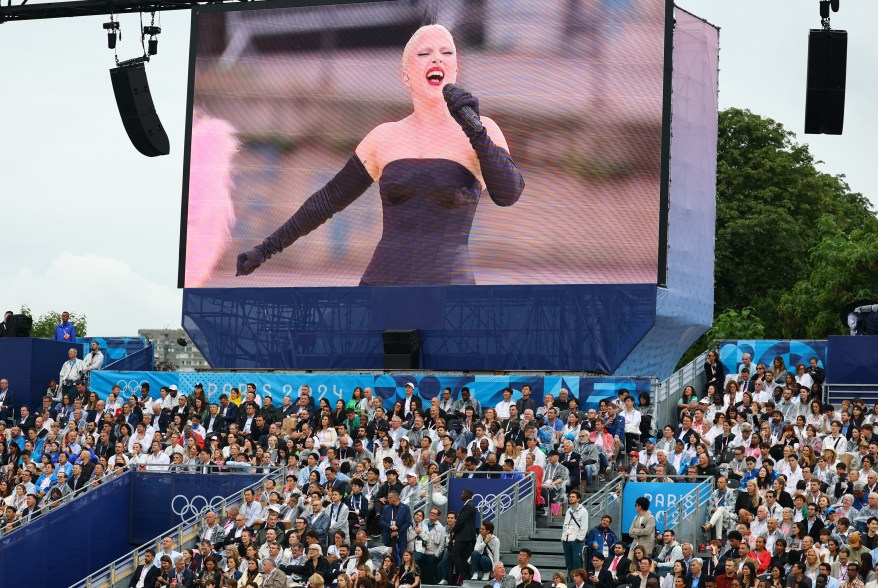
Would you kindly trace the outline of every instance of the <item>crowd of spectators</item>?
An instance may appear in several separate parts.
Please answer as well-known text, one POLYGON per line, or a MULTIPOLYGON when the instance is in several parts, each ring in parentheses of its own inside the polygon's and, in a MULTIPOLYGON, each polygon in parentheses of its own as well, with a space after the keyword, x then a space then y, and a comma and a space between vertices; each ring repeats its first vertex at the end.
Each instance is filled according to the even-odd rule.
MULTIPOLYGON (((154 392, 148 382, 126 400, 117 385, 103 399, 89 389, 82 376, 66 391, 64 382, 51 386, 39 407, 20 406, 10 427, 0 422, 0 496, 7 505, 1 523, 7 531, 55 506, 55 499, 132 468, 179 472, 231 471, 270 472, 280 466, 288 469, 283 481, 247 495, 241 508, 211 515, 217 520, 202 547, 214 556, 218 573, 237 577, 250 570, 266 576, 266 561, 291 583, 306 583, 313 573, 320 573, 328 585, 372 581, 376 586, 461 583, 465 578, 503 583, 505 587, 540 578, 527 550, 520 552, 521 564, 507 574, 500 560, 501 547, 489 520, 480 526, 469 495, 461 498, 465 508, 443 515, 439 508, 412 511, 411 506, 424 503, 430 483, 451 469, 463 477, 490 475, 517 480, 530 471, 539 488, 534 505, 557 512, 611 462, 626 438, 621 429, 614 435, 609 453, 603 451, 601 433, 579 428, 588 418, 564 389, 557 400, 548 394, 538 407, 527 386, 515 400, 511 389, 504 390, 502 402, 486 408, 463 387, 457 399, 449 388, 428 402, 418 396, 412 383, 390 408, 368 388, 354 390, 350 400, 314 399, 309 386, 302 386, 297 397, 284 396, 277 406, 270 395, 258 395, 255 383, 209 400, 200 384, 184 395, 174 384, 154 392)), ((183 565, 202 581, 207 562, 190 559, 183 565)), ((439 493, 430 497, 441 506, 448 499, 439 493)), ((167 572, 171 575, 178 561, 171 555, 167 572)), ((153 567, 162 568, 162 554, 156 554, 153 567)), ((573 505, 580 522, 585 507, 573 505)), ((79 362, 72 352, 68 365, 79 362)), ((0 391, 10 389, 4 379, 0 391)))
POLYGON ((702 391, 687 387, 679 404, 679 427, 665 426, 658 437, 630 439, 627 472, 629 480, 672 482, 709 479, 715 486, 701 531, 703 535, 679 544, 672 530, 657 535, 648 499, 639 498, 638 514, 628 531, 631 541, 627 547, 613 535, 608 541, 592 541, 601 526, 591 530, 586 550, 594 556, 585 574, 598 580, 606 559, 612 560, 602 588, 640 582, 641 587, 684 588, 874 588, 878 555, 878 462, 878 405, 870 409, 857 399, 834 406, 823 402, 821 390, 825 375, 816 358, 789 369, 781 356, 768 365, 754 364, 746 353, 737 373, 725 374, 715 352, 710 352, 704 367, 708 382, 702 391))

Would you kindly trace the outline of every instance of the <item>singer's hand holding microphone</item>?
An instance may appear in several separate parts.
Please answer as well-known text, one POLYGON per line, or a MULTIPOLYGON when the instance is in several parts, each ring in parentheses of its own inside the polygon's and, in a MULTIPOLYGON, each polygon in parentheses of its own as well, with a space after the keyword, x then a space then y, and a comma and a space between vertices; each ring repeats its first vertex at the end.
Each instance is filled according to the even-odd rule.
POLYGON ((479 136, 484 129, 479 116, 479 102, 477 98, 465 90, 454 84, 448 84, 443 87, 443 96, 451 115, 461 127, 468 138, 473 139, 479 136))

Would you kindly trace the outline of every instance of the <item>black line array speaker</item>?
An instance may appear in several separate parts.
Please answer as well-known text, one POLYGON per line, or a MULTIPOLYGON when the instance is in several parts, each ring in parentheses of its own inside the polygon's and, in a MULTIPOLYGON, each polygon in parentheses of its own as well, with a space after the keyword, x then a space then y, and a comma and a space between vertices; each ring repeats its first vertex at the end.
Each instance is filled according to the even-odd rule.
POLYGON ((169 140, 156 112, 150 92, 144 65, 143 63, 115 67, 110 70, 112 84, 117 104, 124 127, 132 143, 138 151, 149 157, 167 155, 170 150, 169 140))
POLYGON ((419 330, 392 330, 383 332, 384 362, 385 369, 420 369, 420 354, 421 340, 419 330))
POLYGON ((21 314, 13 314, 7 321, 7 337, 30 337, 33 320, 30 316, 21 314))
POLYGON ((847 32, 842 30, 833 30, 811 29, 809 36, 805 125, 805 134, 831 134, 839 135, 843 132, 846 79, 846 62, 848 38, 847 32))

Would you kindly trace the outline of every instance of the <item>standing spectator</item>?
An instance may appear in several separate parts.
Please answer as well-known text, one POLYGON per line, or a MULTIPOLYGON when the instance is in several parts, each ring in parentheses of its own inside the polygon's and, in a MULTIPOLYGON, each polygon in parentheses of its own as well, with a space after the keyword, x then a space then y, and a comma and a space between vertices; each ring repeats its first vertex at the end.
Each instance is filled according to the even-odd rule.
POLYGON ((382 531, 382 538, 384 545, 393 548, 396 562, 400 561, 402 552, 406 550, 408 530, 413 521, 409 507, 401 503, 398 492, 393 491, 388 494, 388 505, 382 510, 379 521, 379 526, 382 531))
POLYGON ((9 319, 14 313, 8 310, 4 313, 4 317, 2 322, 0 322, 0 337, 10 337, 15 335, 9 328, 9 319))
POLYGON ((568 497, 569 507, 565 515, 562 530, 562 543, 566 566, 569 575, 572 571, 583 567, 582 560, 583 543, 589 531, 589 514, 586 508, 581 505, 581 495, 579 491, 574 489, 569 492, 568 497))
POLYGON ((707 359, 704 365, 704 372, 706 377, 705 388, 705 392, 711 386, 718 390, 723 387, 725 376, 723 366, 718 360, 718 355, 716 351, 712 350, 708 352, 707 359))
POLYGON ((61 317, 61 323, 56 326, 54 340, 62 342, 72 343, 76 343, 76 329, 74 325, 69 322, 69 312, 63 311, 61 317))
POLYGON ((634 551, 635 547, 640 546, 644 548, 648 558, 652 555, 655 543, 655 518, 649 510, 650 502, 648 498, 641 496, 635 500, 635 507, 636 515, 632 522, 629 530, 629 534, 632 538, 632 542, 630 548, 629 557, 633 558, 634 551))
POLYGON ((5 379, 0 379, 0 422, 4 422, 4 423, 12 418, 12 412, 14 404, 14 395, 9 389, 9 384, 8 380, 4 378, 5 379))
POLYGON ((104 356, 100 349, 98 344, 96 341, 92 341, 91 346, 91 350, 89 354, 87 354, 83 361, 84 363, 84 376, 87 382, 91 372, 100 370, 104 360, 104 356))
POLYGON ((451 556, 461 580, 465 579, 468 574, 467 570, 470 556, 474 550, 476 542, 477 514, 472 501, 473 493, 471 489, 464 489, 461 494, 463 505, 456 521, 454 529, 455 537, 454 547, 451 556))
POLYGON ((60 374, 60 378, 62 389, 62 394, 71 398, 72 402, 76 396, 76 385, 82 380, 85 369, 85 365, 82 360, 77 358, 77 352, 76 348, 70 348, 68 352, 68 359, 61 367, 60 374))

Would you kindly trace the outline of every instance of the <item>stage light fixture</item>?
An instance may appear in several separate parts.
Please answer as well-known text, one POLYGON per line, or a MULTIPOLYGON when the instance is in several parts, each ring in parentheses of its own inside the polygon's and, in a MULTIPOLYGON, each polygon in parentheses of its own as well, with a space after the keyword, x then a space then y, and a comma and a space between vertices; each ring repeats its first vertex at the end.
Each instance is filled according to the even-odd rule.
POLYGON ((107 30, 108 39, 107 37, 108 48, 112 50, 116 48, 117 38, 121 38, 120 24, 113 19, 113 15, 111 15, 111 21, 103 23, 103 29, 107 30))
POLYGON ((161 28, 156 26, 151 25, 149 26, 143 26, 143 35, 150 37, 148 41, 148 55, 156 55, 158 42, 156 35, 161 34, 161 28))

